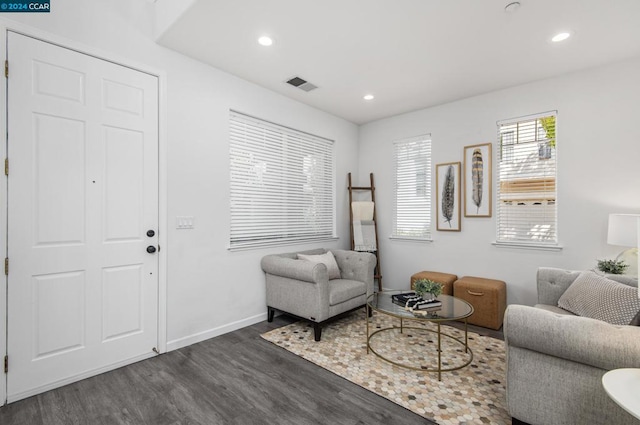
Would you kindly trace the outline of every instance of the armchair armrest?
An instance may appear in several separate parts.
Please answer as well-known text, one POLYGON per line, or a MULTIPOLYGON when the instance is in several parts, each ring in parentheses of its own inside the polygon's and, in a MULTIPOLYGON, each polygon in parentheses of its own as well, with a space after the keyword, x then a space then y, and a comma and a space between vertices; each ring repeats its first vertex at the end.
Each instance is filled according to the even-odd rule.
POLYGON ((261 266, 264 272, 269 274, 313 283, 328 282, 328 271, 324 264, 284 257, 276 255, 267 255, 261 259, 261 266))
POLYGON ((576 316, 561 315, 537 308, 519 305, 510 305, 505 313, 504 334, 507 347, 514 346, 581 363, 606 370, 621 368, 640 367, 640 326, 616 326, 598 320, 576 316))

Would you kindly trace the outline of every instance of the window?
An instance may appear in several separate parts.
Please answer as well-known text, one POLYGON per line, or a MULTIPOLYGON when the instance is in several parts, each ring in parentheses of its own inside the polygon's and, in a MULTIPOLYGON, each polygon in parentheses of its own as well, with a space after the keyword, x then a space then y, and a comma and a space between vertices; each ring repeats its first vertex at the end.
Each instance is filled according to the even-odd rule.
POLYGON ((500 157, 498 174, 497 223, 497 242, 527 245, 557 245, 556 176, 557 172, 556 149, 556 112, 550 112, 545 114, 498 122, 498 137, 500 148, 500 157))
POLYGON ((426 135, 399 141, 394 144, 395 172, 395 223, 392 237, 410 239, 419 239, 426 240, 431 238, 431 144, 430 135, 426 135))
POLYGON ((231 110, 230 115, 230 190, 231 214, 230 249, 289 243, 323 240, 334 237, 334 168, 333 141, 251 117, 231 110))

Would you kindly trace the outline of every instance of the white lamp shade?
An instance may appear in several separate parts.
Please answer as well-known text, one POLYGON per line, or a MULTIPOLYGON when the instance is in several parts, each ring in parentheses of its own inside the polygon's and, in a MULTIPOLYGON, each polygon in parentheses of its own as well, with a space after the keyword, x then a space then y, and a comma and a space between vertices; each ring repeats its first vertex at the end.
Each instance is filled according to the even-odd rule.
POLYGON ((607 243, 611 245, 630 247, 638 247, 638 235, 639 231, 638 224, 640 215, 636 214, 610 214, 608 224, 608 234, 607 243))

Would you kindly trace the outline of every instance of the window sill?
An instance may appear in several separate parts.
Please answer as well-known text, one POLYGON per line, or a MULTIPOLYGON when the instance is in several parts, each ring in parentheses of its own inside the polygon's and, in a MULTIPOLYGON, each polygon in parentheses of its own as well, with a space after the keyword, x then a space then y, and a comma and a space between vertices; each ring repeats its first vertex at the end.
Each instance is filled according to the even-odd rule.
POLYGON ((324 238, 301 240, 295 240, 283 241, 283 240, 267 242, 255 243, 253 244, 249 243, 232 247, 228 245, 227 250, 232 252, 237 251, 241 251, 263 249, 267 249, 272 247, 293 245, 312 244, 324 242, 333 242, 339 240, 338 236, 324 238))
POLYGON ((398 236, 390 236, 389 239, 391 240, 405 242, 416 242, 420 243, 423 242, 432 243, 434 239, 428 238, 429 239, 421 238, 402 237, 398 236))
POLYGON ((557 252, 562 251, 563 247, 559 245, 538 244, 530 243, 521 243, 503 242, 499 242, 495 241, 491 244, 499 248, 507 248, 524 249, 546 251, 553 251, 557 252))

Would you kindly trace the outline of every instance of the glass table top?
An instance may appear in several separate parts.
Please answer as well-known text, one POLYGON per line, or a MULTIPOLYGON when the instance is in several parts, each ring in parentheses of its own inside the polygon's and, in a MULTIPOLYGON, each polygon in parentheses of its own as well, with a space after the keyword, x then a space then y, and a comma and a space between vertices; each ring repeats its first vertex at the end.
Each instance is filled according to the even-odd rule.
POLYGON ((474 310, 470 304, 462 299, 447 295, 441 295, 436 298, 442 305, 431 309, 414 314, 415 313, 405 308, 404 304, 399 304, 393 301, 392 295, 411 292, 407 290, 387 290, 371 294, 367 299, 367 305, 373 309, 399 318, 414 319, 423 319, 431 321, 443 321, 463 319, 471 315, 474 310))

